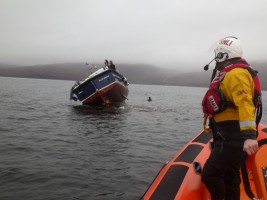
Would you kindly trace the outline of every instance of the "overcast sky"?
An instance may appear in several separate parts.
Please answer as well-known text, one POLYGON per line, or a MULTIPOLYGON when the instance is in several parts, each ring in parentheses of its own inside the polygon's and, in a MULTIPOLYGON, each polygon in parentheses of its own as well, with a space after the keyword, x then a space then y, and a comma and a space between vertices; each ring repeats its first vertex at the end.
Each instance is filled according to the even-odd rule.
POLYGON ((238 37, 243 44, 244 56, 248 61, 261 60, 266 60, 267 34, 267 0, 261 0, 139 0, 0 0, 0 63, 19 64, 25 65, 59 63, 64 62, 104 62, 104 59, 110 59, 117 63, 145 63, 154 65, 164 68, 179 68, 191 66, 194 71, 201 68, 211 60, 213 56, 208 50, 216 40, 231 35, 238 37))

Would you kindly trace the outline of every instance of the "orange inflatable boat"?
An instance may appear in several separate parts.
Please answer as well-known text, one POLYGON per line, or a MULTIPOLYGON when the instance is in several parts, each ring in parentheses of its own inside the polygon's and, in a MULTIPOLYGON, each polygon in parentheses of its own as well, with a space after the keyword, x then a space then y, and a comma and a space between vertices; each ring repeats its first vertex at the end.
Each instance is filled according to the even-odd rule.
MULTIPOLYGON (((212 134, 201 130, 197 135, 186 144, 169 162, 164 165, 154 180, 140 200, 211 200, 210 195, 205 186, 201 182, 201 171, 210 153, 210 143, 212 139, 212 134)), ((244 155, 242 166, 242 177, 241 175, 242 182, 240 185, 241 195, 240 199, 243 200, 258 199, 263 200, 267 200, 267 126, 260 123, 259 127, 258 140, 260 147, 258 152, 252 156, 248 156, 244 155)))

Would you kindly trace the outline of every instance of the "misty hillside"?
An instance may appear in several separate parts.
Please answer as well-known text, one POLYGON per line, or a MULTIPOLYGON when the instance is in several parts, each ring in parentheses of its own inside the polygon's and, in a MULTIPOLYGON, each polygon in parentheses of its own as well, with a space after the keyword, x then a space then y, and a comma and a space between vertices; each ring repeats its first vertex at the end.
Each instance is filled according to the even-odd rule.
MULTIPOLYGON (((116 67, 122 74, 126 76, 129 82, 133 84, 145 84, 168 85, 190 86, 201 87, 208 87, 209 82, 212 71, 213 70, 205 71, 201 69, 197 72, 192 72, 188 73, 182 72, 178 70, 166 70, 152 65, 144 64, 116 64, 116 67)), ((17 66, 0 63, 0 76, 14 77, 33 78, 50 79, 71 80, 75 81, 80 80, 86 77, 95 70, 93 66, 82 63, 66 63, 45 65, 25 66, 17 66)), ((267 75, 267 62, 255 62, 251 64, 255 69, 259 71, 259 76, 261 81, 262 89, 267 90, 267 79, 265 78, 267 75)))

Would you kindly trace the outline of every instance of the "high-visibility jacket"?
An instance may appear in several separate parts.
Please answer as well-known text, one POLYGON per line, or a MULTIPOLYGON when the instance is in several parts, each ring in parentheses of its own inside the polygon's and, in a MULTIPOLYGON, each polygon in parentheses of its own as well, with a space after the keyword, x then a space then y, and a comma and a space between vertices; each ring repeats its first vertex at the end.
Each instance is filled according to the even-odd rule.
POLYGON ((239 122, 240 130, 242 133, 242 139, 255 139, 256 136, 257 126, 261 118, 262 111, 261 92, 260 84, 257 72, 250 68, 244 59, 234 59, 230 61, 218 68, 222 70, 217 71, 217 75, 214 75, 210 87, 208 91, 204 97, 202 102, 203 110, 206 117, 207 113, 215 123, 226 122, 232 121, 239 122), (215 98, 214 93, 212 94, 213 89, 215 89, 218 88, 220 95, 215 98))
POLYGON ((244 130, 256 130, 256 121, 254 113, 255 113, 255 106, 253 102, 254 93, 255 85, 252 77, 248 70, 243 68, 236 68, 226 73, 224 78, 221 82, 219 88, 222 93, 223 93, 227 100, 231 101, 236 107, 228 107, 220 113, 218 113, 213 116, 215 121, 218 122, 232 120, 239 120, 240 127, 241 131, 244 130))

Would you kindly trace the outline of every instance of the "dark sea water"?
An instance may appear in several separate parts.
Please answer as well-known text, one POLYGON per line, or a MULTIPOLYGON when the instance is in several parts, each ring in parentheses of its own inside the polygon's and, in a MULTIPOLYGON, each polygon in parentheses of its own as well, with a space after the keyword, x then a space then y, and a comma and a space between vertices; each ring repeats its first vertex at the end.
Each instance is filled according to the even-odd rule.
MULTIPOLYGON (((206 89, 189 87, 144 85, 130 85, 128 100, 125 105, 118 108, 96 109, 78 105, 69 100, 69 91, 74 82, 70 81, 12 78, 0 77, 0 89, 1 93, 0 110, 0 200, 131 200, 139 199, 150 184, 163 164, 167 161, 190 139, 202 128, 201 99, 206 89), (152 102, 146 101, 150 95, 152 102)), ((266 123, 266 107, 264 107, 263 123, 266 123)))

